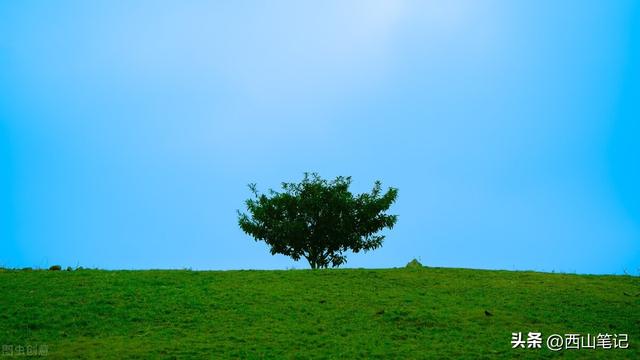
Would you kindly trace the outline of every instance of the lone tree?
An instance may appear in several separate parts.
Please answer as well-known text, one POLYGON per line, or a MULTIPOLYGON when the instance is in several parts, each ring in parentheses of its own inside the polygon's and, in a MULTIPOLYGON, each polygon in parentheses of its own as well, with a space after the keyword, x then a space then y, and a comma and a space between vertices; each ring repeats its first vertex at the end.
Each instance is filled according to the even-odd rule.
POLYGON ((258 192, 255 184, 248 185, 255 198, 246 200, 246 205, 249 215, 238 211, 238 224, 244 232, 254 237, 255 241, 265 241, 270 247, 271 255, 280 254, 291 256, 296 262, 302 257, 307 259, 312 269, 326 268, 330 265, 336 267, 346 262, 346 257, 342 254, 349 249, 355 253, 376 249, 381 246, 385 236, 377 234, 381 229, 393 227, 397 220, 397 215, 389 215, 385 213, 396 200, 398 190, 390 187, 385 193, 381 193, 381 182, 377 180, 371 192, 354 195, 349 191, 351 177, 339 177, 331 181, 324 180, 316 173, 305 173, 301 183, 282 183, 283 192, 269 191, 269 196, 258 192))

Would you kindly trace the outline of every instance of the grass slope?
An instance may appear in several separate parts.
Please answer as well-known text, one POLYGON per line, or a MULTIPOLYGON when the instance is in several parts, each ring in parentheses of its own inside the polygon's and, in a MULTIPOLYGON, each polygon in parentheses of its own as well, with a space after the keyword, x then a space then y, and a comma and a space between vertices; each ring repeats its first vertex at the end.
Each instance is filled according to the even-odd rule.
POLYGON ((434 268, 368 270, 364 269, 265 271, 115 271, 81 270, 69 272, 0 270, 0 345, 48 345, 48 358, 379 358, 538 358, 543 355, 571 358, 640 358, 640 278, 627 276, 598 276, 434 268), (511 349, 511 332, 539 331, 546 335, 553 333, 629 333, 629 350, 566 350, 557 354, 545 349, 511 349), (487 309, 493 316, 485 315, 487 309))

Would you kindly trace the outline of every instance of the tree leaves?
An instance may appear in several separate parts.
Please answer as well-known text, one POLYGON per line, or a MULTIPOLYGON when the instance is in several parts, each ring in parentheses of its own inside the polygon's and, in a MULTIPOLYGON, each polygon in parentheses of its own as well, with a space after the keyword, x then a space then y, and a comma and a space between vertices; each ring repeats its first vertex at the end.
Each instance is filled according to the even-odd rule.
POLYGON ((355 252, 373 250, 381 246, 385 237, 376 234, 384 228, 392 228, 397 221, 397 215, 389 215, 385 213, 396 200, 398 190, 390 187, 383 195, 380 181, 376 181, 371 193, 365 193, 354 196, 349 190, 352 178, 340 176, 331 181, 324 180, 316 173, 305 173, 301 183, 281 183, 282 193, 270 189, 267 195, 258 193, 256 184, 248 184, 254 198, 245 201, 248 214, 238 212, 238 222, 241 229, 258 241, 265 241, 270 247, 271 254, 281 254, 290 256, 296 261, 303 257, 307 259, 312 268, 336 267, 346 262, 345 251, 351 250, 355 252))

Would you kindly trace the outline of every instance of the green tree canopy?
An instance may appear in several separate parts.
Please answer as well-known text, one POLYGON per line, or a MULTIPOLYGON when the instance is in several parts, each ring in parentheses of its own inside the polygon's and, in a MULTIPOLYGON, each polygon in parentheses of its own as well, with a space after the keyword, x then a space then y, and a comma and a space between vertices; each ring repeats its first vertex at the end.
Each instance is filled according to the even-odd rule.
POLYGON ((397 220, 397 215, 389 215, 385 213, 396 200, 398 189, 390 188, 383 194, 380 181, 376 181, 371 192, 355 195, 350 192, 351 177, 339 177, 331 181, 324 180, 316 173, 305 173, 301 183, 282 183, 282 192, 271 190, 266 194, 259 194, 254 183, 248 186, 255 197, 245 201, 248 213, 238 212, 238 220, 240 228, 256 240, 266 242, 270 247, 271 255, 280 254, 290 256, 296 261, 303 257, 307 259, 312 269, 331 267, 336 267, 346 262, 345 252, 350 250, 356 253, 375 249, 381 246, 385 236, 378 234, 383 228, 392 228, 397 220))

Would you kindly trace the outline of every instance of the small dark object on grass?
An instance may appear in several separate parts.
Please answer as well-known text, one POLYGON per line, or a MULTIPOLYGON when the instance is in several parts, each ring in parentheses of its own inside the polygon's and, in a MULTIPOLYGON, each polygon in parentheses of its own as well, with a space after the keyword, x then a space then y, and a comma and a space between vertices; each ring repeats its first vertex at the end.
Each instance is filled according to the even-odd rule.
POLYGON ((423 266, 418 260, 414 258, 414 259, 409 262, 405 267, 407 268, 416 269, 423 268, 423 266))
POLYGON ((380 310, 376 312, 377 315, 381 315, 385 313, 385 310, 383 309, 380 310))
POLYGON ((494 315, 490 312, 486 310, 485 309, 484 314, 487 316, 492 316, 494 315))
POLYGON ((320 300, 319 303, 322 304, 326 303, 326 300, 322 299, 324 300, 320 300))
POLYGON ((59 271, 61 270, 61 266, 59 265, 54 265, 50 267, 49 270, 52 271, 59 271))
POLYGON ((625 292, 622 293, 626 296, 631 296, 629 293, 625 292))

